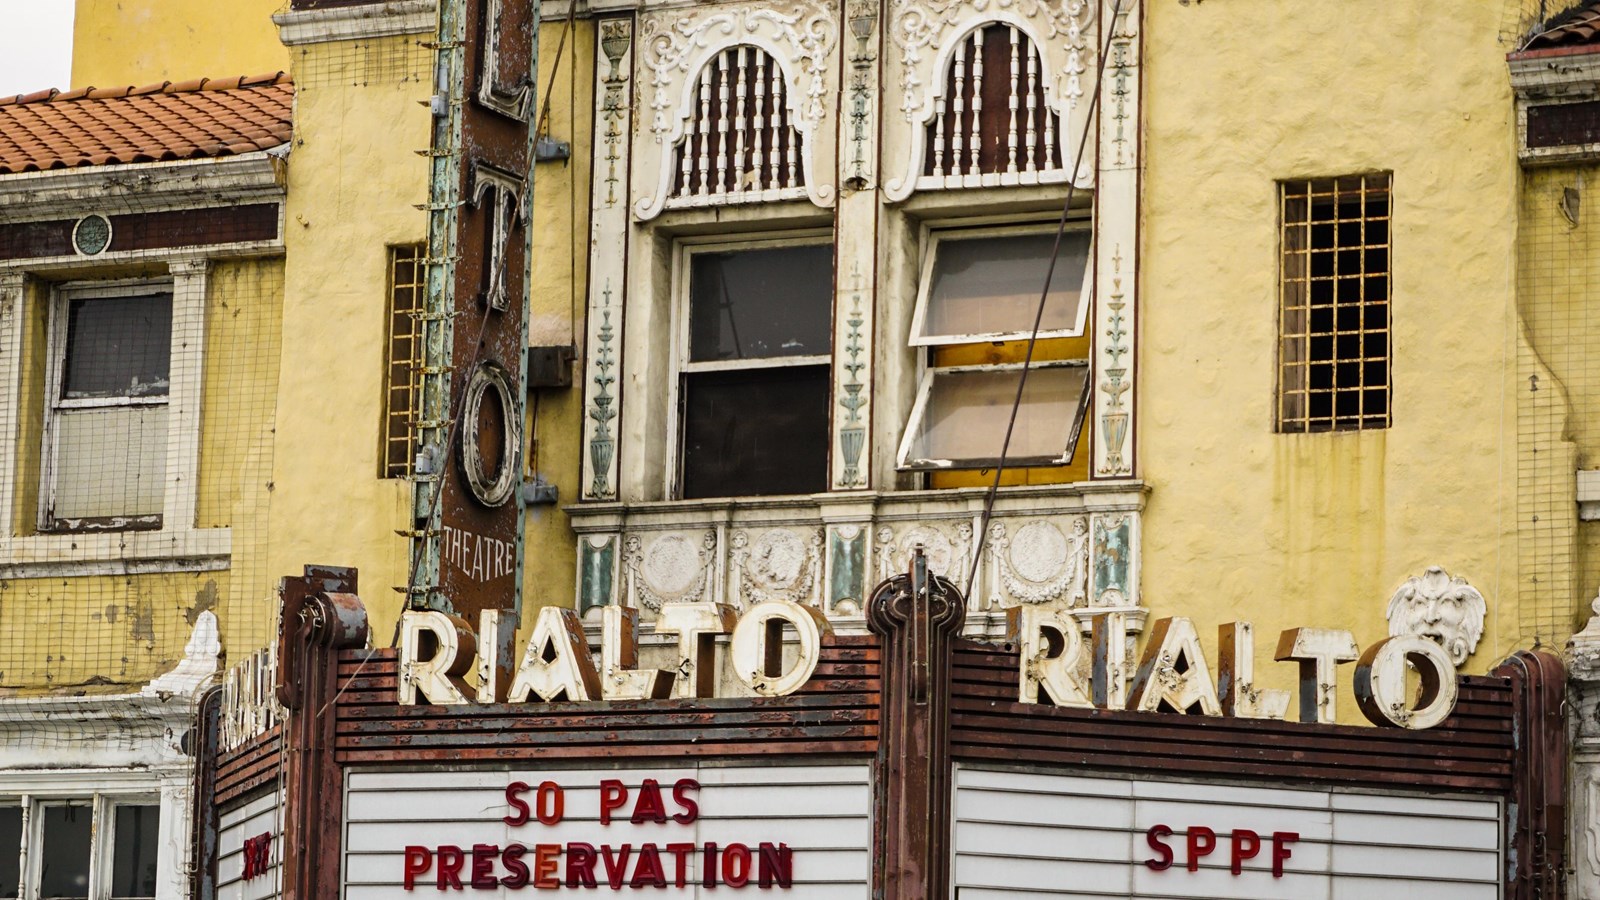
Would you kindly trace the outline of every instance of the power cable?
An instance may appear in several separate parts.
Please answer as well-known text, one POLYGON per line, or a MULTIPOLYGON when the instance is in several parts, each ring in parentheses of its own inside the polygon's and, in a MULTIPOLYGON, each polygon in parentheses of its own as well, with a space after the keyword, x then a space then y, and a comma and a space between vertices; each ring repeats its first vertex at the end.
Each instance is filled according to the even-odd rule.
MULTIPOLYGON (((1006 465, 1006 461, 1027 380, 1031 367, 1053 276, 1070 214, 1077 174, 1080 170, 1088 144, 1090 132, 1095 123, 1103 91, 1103 79, 1106 63, 1122 11, 1123 0, 1115 0, 1097 64, 1095 81, 1073 166, 1068 175, 1067 190, 1024 359, 993 480, 986 493, 976 547, 969 570, 963 597, 969 597, 984 550, 992 517, 994 504, 1006 465)), ((1091 364, 1089 390, 1093 390, 1093 368, 1091 364)))

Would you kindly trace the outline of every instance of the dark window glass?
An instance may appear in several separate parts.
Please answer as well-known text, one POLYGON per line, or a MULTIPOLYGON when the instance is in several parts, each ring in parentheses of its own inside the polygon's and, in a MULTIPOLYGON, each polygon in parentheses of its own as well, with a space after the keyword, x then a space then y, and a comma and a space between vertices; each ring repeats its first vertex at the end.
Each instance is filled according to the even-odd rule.
POLYGON ((688 498, 814 493, 827 489, 829 368, 825 366, 797 366, 729 372, 686 373, 683 388, 683 497, 688 498))
POLYGON ((88 900, 89 884, 92 811, 88 805, 43 806, 43 837, 40 896, 44 900, 88 900))
POLYGON ((155 295, 138 297, 71 300, 68 305, 67 341, 62 397, 66 399, 129 396, 165 396, 168 392, 171 334, 171 295, 155 295))
POLYGON ((116 807, 112 881, 112 897, 118 900, 133 900, 137 898, 154 898, 156 893, 157 846, 159 825, 159 807, 152 805, 140 806, 124 805, 116 807))
POLYGON ((698 362, 831 354, 832 245, 814 245, 724 252, 693 254, 690 265, 690 362, 698 362))
POLYGON ((0 897, 9 900, 20 897, 20 857, 22 822, 22 810, 19 806, 11 808, 0 808, 0 897))

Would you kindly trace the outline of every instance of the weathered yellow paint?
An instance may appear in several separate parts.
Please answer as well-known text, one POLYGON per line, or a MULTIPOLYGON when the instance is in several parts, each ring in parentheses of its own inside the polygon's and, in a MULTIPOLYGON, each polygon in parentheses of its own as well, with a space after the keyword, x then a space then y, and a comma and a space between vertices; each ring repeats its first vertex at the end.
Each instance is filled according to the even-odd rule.
MULTIPOLYGON (((216 610, 229 656, 235 659, 271 641, 276 617, 276 585, 279 574, 267 568, 266 528, 272 495, 274 429, 278 402, 274 394, 279 375, 285 262, 283 258, 220 263, 211 271, 207 294, 207 345, 204 359, 202 421, 197 527, 231 527, 233 554, 231 571, 225 574, 216 610)), ((187 633, 178 638, 180 650, 187 633)))
MULTIPOLYGON (((1349 628, 1363 647, 1386 635, 1385 606, 1401 582, 1435 564, 1466 578, 1487 597, 1491 616, 1468 671, 1484 672, 1523 642, 1516 628, 1517 591, 1513 293, 1517 183, 1505 49, 1496 39, 1500 10, 1492 4, 1454 8, 1448 17, 1418 4, 1309 5, 1285 0, 1240 0, 1227 3, 1144 3, 1146 156, 1141 274, 1139 460, 1151 490, 1142 546, 1144 598, 1154 616, 1193 616, 1210 652, 1217 624, 1237 618, 1254 620, 1258 634, 1257 673, 1265 687, 1290 687, 1293 668, 1270 661, 1278 631, 1300 625, 1349 628), (1307 435, 1274 434, 1277 285, 1277 179, 1393 170, 1393 426, 1385 431, 1307 435)), ((1340 718, 1356 719, 1347 666, 1341 677, 1340 718)))
POLYGON ((1592 319, 1594 285, 1600 282, 1600 233, 1584 217, 1585 185, 1600 182, 1600 165, 1530 169, 1524 174, 1518 233, 1519 255, 1518 311, 1523 327, 1518 349, 1518 417, 1521 544, 1523 609, 1520 618, 1526 638, 1564 635, 1587 621, 1590 601, 1600 580, 1600 530, 1595 523, 1578 523, 1572 514, 1577 469, 1600 469, 1600 371, 1592 364, 1600 350, 1600 324, 1592 319), (1577 191, 1576 221, 1569 221, 1563 211, 1565 190, 1577 191))
POLYGON ((224 571, 131 576, 100 576, 0 581, 0 679, 0 697, 39 690, 121 685, 125 692, 170 669, 180 660, 195 617, 205 609, 217 609, 223 629, 228 627, 218 601, 228 593, 229 573, 224 571))
POLYGON ((289 69, 289 52, 277 39, 277 30, 270 17, 286 5, 284 0, 162 0, 153 4, 123 0, 76 0, 71 86, 107 88, 197 78, 263 74, 289 69))
POLYGON ((22 343, 22 364, 18 396, 25 399, 21 405, 14 475, 16 483, 10 521, 19 536, 33 535, 37 530, 40 480, 42 472, 43 401, 48 361, 48 308, 50 289, 46 283, 35 280, 28 284, 25 297, 25 330, 22 343))
MULTIPOLYGON (((572 389, 536 389, 531 400, 532 429, 527 468, 559 486, 561 504, 575 502, 580 492, 579 452, 583 411, 582 360, 584 295, 588 254, 588 213, 590 198, 590 154, 586 149, 592 146, 595 27, 592 21, 575 22, 557 61, 565 20, 546 22, 540 33, 539 103, 542 108, 548 100, 547 134, 574 145, 572 160, 537 164, 535 174, 530 312, 530 344, 535 345, 575 344, 579 351, 572 389)), ((535 609, 546 605, 573 606, 575 595, 576 544, 566 513, 558 507, 533 507, 527 515, 523 581, 523 630, 531 628, 535 609)))
MULTIPOLYGON (((263 544, 275 402, 273 394, 279 356, 278 326, 283 288, 282 258, 219 263, 210 274, 207 293, 207 319, 196 528, 231 527, 234 552, 230 570, 190 573, 35 578, 0 580, 0 637, 0 663, 0 691, 138 685, 171 668, 180 659, 198 613, 211 608, 218 616, 228 649, 249 649, 267 642, 274 618, 272 576, 266 573, 263 544)), ((18 446, 17 493, 12 520, 22 536, 36 531, 48 338, 49 285, 41 280, 30 287, 23 358, 28 360, 21 386, 23 424, 18 446)))
POLYGON ((307 563, 358 567, 361 595, 371 615, 376 643, 386 646, 403 598, 392 589, 407 583, 408 540, 397 532, 410 526, 410 485, 405 480, 378 477, 386 341, 388 247, 424 241, 427 215, 416 206, 427 202, 428 164, 417 152, 429 147, 431 121, 427 107, 432 57, 414 35, 362 41, 363 53, 350 53, 347 43, 309 45, 296 52, 296 137, 289 161, 286 249, 288 261, 282 326, 283 362, 278 379, 278 413, 266 565, 274 577, 298 574, 307 563))

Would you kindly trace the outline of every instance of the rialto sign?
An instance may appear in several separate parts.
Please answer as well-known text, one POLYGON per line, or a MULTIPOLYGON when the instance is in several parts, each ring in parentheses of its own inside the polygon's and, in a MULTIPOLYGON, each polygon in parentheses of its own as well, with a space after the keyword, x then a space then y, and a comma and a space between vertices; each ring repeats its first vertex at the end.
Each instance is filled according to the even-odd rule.
MULTIPOLYGON (((517 617, 509 611, 484 611, 476 635, 464 620, 436 611, 407 611, 402 624, 398 702, 403 705, 612 700, 709 697, 715 692, 715 638, 728 634, 731 670, 748 689, 759 696, 782 696, 798 690, 814 673, 829 624, 818 610, 789 601, 766 601, 738 614, 732 607, 711 603, 669 604, 660 609, 653 631, 676 639, 679 664, 673 669, 638 668, 638 612, 617 606, 603 608, 600 664, 591 656, 580 620, 571 609, 541 608, 519 662, 511 654, 517 617), (798 653, 785 665, 784 641, 794 641, 798 653), (476 686, 466 683, 476 661, 476 686)), ((1254 634, 1249 622, 1229 622, 1219 628, 1219 660, 1214 677, 1192 620, 1174 616, 1156 622, 1131 682, 1123 677, 1129 633, 1122 613, 1096 615, 1087 643, 1075 618, 1064 609, 1027 606, 1010 610, 1011 637, 1019 648, 1018 701, 1070 707, 1159 711, 1265 719, 1285 719, 1292 701, 1288 691, 1257 688, 1254 677, 1254 634), (1091 653, 1090 677, 1080 674, 1080 660, 1091 653)), ((1298 667, 1298 720, 1327 724, 1337 721, 1335 679, 1340 665, 1354 662, 1353 688, 1363 715, 1376 725, 1414 729, 1432 728, 1452 714, 1458 698, 1456 667, 1445 649, 1417 635, 1390 636, 1361 651, 1350 631, 1297 627, 1281 633, 1273 659, 1298 667), (1420 690, 1408 689, 1408 667, 1414 671, 1420 690)))

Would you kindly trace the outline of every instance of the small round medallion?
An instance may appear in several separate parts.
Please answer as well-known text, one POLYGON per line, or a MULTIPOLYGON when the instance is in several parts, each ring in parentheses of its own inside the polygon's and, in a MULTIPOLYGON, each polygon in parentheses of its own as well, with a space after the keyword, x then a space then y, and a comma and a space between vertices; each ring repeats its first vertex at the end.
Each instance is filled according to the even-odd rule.
POLYGON ((73 236, 73 244, 78 253, 87 256, 97 255, 105 251, 110 245, 112 236, 111 224, 107 218, 98 214, 91 214, 80 219, 74 227, 73 236))

